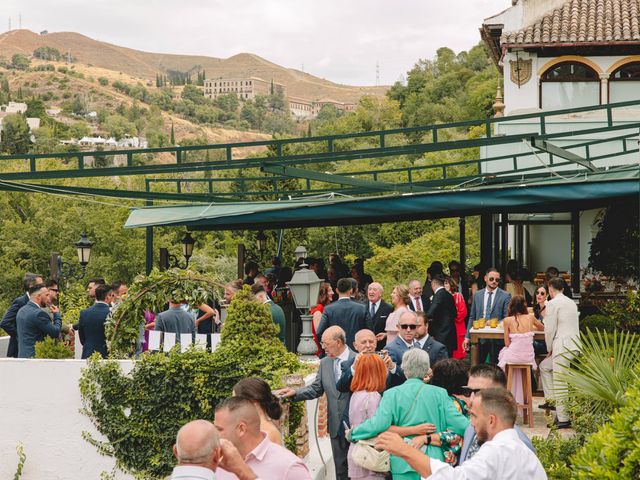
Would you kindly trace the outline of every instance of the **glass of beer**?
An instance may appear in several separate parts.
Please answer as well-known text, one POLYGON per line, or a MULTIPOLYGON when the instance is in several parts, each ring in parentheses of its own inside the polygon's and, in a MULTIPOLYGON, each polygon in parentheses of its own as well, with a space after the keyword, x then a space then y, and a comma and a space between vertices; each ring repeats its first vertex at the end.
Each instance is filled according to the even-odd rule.
POLYGON ((498 326, 498 318, 491 318, 490 321, 490 327, 493 328, 497 328, 498 326))

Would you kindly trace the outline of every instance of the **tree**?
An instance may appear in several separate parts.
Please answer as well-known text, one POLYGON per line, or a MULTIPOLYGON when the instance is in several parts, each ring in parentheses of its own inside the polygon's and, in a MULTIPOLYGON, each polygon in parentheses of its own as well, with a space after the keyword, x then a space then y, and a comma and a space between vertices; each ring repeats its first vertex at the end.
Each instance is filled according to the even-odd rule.
POLYGON ((109 136, 119 139, 123 138, 126 134, 133 135, 136 133, 136 129, 135 125, 122 115, 115 114, 107 117, 105 121, 101 126, 107 132, 109 136))
POLYGON ((55 48, 47 46, 42 46, 34 50, 33 55, 36 58, 44 60, 52 60, 59 61, 61 57, 60 51, 55 48))
POLYGON ((239 107, 239 101, 237 95, 233 93, 222 95, 217 98, 215 103, 226 113, 235 113, 239 107))
POLYGON ((26 101, 27 105, 27 109, 26 114, 27 117, 44 119, 47 117, 44 102, 40 99, 36 97, 32 97, 26 101))
POLYGON ((30 144, 30 130, 25 117, 20 114, 10 114, 3 118, 2 145, 3 150, 9 154, 21 154, 28 153, 30 144))
POLYGON ((201 105, 206 103, 206 99, 202 90, 196 86, 191 84, 184 85, 181 95, 182 100, 188 100, 192 101, 195 105, 201 105))
POLYGON ((107 77, 102 76, 98 78, 98 81, 101 86, 107 86, 109 83, 109 81, 107 77))
POLYGON ((31 62, 30 61, 28 57, 22 54, 17 53, 12 56, 12 64, 13 68, 21 70, 25 70, 29 67, 31 62))
POLYGON ((174 124, 172 121, 171 128, 170 139, 171 145, 175 145, 175 137, 174 128, 174 124))

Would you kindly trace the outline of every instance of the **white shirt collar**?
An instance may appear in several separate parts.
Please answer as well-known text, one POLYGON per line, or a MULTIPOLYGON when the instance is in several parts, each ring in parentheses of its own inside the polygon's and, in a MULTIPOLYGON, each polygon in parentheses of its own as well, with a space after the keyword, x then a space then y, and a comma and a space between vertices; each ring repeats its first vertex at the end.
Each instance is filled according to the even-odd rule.
POLYGON ((416 339, 420 346, 420 348, 424 348, 423 347, 429 337, 429 336, 428 332, 422 339, 416 339))
POLYGON ((335 358, 338 359, 342 362, 346 361, 349 359, 350 351, 348 347, 340 354, 340 355, 335 358))
POLYGON ((404 340, 405 339, 401 337, 403 336, 398 335, 398 338, 408 347, 413 347, 414 343, 410 344, 404 340))
POLYGON ((435 292, 436 294, 439 290, 444 288, 444 286, 439 286, 434 292, 434 294, 435 296, 435 292))
POLYGON ((101 301, 97 300, 93 303, 95 304, 99 304, 110 305, 104 301, 101 301))
POLYGON ((186 465, 180 466, 181 465, 174 467, 170 480, 177 480, 181 479, 188 480, 215 480, 214 472, 208 468, 192 465, 186 465))

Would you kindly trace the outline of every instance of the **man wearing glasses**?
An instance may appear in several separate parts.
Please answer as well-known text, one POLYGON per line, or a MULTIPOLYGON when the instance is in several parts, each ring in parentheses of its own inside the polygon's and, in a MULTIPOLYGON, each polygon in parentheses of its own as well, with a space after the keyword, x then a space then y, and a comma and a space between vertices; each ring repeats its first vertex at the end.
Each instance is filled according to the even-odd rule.
POLYGON ((407 311, 401 315, 398 322, 399 334, 395 340, 386 346, 388 354, 392 361, 396 366, 389 374, 387 388, 391 388, 400 385, 405 382, 406 378, 401 368, 402 358, 405 352, 413 348, 420 348, 419 343, 415 340, 417 332, 417 327, 418 323, 416 313, 412 311, 407 311))
MULTIPOLYGON (((475 320, 482 318, 488 320, 496 317, 501 322, 508 314, 508 306, 512 295, 499 288, 500 278, 500 273, 494 268, 489 268, 484 278, 486 284, 485 288, 478 291, 474 295, 469 317, 465 339, 462 345, 465 350, 469 350, 470 344, 470 331, 475 320)), ((499 350, 504 346, 504 342, 500 340, 485 340, 480 342, 479 348, 480 352, 479 359, 483 364, 488 352, 490 355, 490 360, 492 364, 497 364, 499 350)))
MULTIPOLYGON (((476 393, 483 389, 494 388, 506 388, 507 380, 503 370, 494 365, 480 364, 470 368, 468 383, 463 394, 468 395, 470 399, 470 405, 472 404, 476 393)), ((465 431, 463 445, 460 456, 459 465, 461 465, 467 460, 473 457, 480 447, 477 439, 475 430, 473 426, 469 425, 465 431)), ((513 426, 520 439, 535 455, 535 449, 526 434, 516 425, 513 426)))

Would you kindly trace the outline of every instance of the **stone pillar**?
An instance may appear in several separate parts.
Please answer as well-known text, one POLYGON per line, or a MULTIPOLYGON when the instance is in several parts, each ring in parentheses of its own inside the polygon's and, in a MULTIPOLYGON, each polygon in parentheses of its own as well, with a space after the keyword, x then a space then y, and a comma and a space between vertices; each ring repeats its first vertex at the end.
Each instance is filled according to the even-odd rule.
POLYGON ((599 75, 601 83, 600 87, 601 97, 601 104, 605 104, 609 103, 609 94, 608 83, 610 74, 605 72, 606 73, 600 73, 599 75))
MULTIPOLYGON (((296 440, 296 454, 303 459, 309 452, 309 442, 308 421, 306 411, 306 405, 304 405, 303 414, 298 429, 294 432, 296 440)), ((299 388, 304 386, 304 380, 302 375, 297 374, 283 376, 283 382, 284 386, 295 389, 299 388)), ((290 404, 286 403, 283 406, 283 414, 280 421, 280 431, 283 438, 290 434, 289 429, 289 420, 290 404)))

